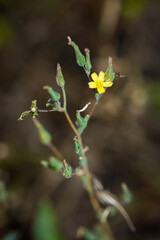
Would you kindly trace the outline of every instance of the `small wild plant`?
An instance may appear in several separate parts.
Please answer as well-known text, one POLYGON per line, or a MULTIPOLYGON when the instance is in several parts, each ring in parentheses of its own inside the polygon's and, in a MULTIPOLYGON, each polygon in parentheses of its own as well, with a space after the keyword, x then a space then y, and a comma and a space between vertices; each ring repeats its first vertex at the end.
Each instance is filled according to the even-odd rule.
POLYGON ((76 176, 80 179, 89 196, 91 204, 95 213, 98 223, 92 231, 85 228, 80 228, 78 231, 78 237, 83 237, 88 240, 95 239, 103 240, 106 239, 113 240, 114 238, 112 231, 108 222, 108 218, 116 212, 114 211, 119 211, 125 219, 129 226, 132 232, 136 230, 129 216, 122 205, 131 202, 131 194, 126 184, 122 183, 122 199, 120 201, 112 194, 104 189, 102 183, 90 172, 88 164, 87 155, 88 147, 84 145, 82 138, 83 132, 86 128, 95 108, 99 102, 100 98, 105 94, 106 89, 113 85, 115 77, 112 66, 112 58, 109 56, 107 68, 105 72, 101 71, 98 75, 95 72, 91 74, 92 67, 90 57, 90 53, 89 49, 85 48, 85 57, 81 52, 76 44, 68 36, 68 44, 74 48, 77 64, 84 69, 89 81, 88 86, 89 88, 94 90, 95 99, 93 103, 88 103, 80 110, 76 110, 76 123, 74 124, 69 115, 67 108, 67 101, 65 87, 65 81, 60 64, 57 64, 57 69, 56 80, 57 84, 61 89, 61 94, 53 90, 52 86, 44 86, 44 89, 47 90, 50 97, 46 105, 46 110, 40 110, 37 105, 37 100, 33 100, 31 105, 30 110, 23 112, 18 120, 23 120, 24 116, 32 115, 33 122, 38 130, 41 142, 45 145, 50 148, 54 156, 50 157, 48 161, 41 161, 42 165, 58 172, 68 179, 76 176), (37 118, 40 113, 47 112, 56 112, 54 111, 63 112, 69 124, 75 135, 74 139, 75 149, 78 159, 77 167, 74 169, 52 142, 52 138, 49 132, 44 128, 42 124, 37 118), (91 104, 91 109, 85 116, 84 113, 90 104, 91 104))

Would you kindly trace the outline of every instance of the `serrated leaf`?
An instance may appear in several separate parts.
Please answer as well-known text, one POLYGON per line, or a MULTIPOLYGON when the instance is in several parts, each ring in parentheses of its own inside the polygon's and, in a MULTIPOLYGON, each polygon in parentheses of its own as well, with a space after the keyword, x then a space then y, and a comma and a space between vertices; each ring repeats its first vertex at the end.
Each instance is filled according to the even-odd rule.
POLYGON ((82 67, 84 67, 85 63, 85 57, 81 52, 78 46, 75 42, 72 41, 70 37, 68 37, 68 45, 71 45, 74 49, 76 56, 77 64, 82 67))
POLYGON ((61 96, 60 94, 52 89, 52 87, 48 86, 47 86, 42 87, 46 90, 47 90, 51 97, 53 101, 59 101, 61 96))
POLYGON ((58 65, 57 63, 57 72, 56 79, 57 85, 61 86, 59 87, 64 87, 65 83, 64 76, 63 78, 62 70, 59 63, 58 65))
POLYGON ((35 120, 33 121, 38 130, 41 142, 42 142, 42 144, 46 145, 50 143, 52 139, 51 135, 43 126, 37 119, 33 119, 35 120))

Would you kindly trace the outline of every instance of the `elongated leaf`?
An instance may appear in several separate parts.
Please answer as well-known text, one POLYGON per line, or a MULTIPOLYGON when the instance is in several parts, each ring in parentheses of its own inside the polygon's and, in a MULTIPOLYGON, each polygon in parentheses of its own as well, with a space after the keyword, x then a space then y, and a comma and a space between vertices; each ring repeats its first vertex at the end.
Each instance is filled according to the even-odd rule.
POLYGON ((52 89, 52 87, 48 86, 46 86, 42 87, 46 90, 47 90, 51 97, 53 101, 59 101, 61 96, 60 95, 60 94, 52 89))
POLYGON ((85 50, 86 56, 85 69, 86 74, 89 76, 91 71, 92 65, 91 66, 90 54, 90 50, 86 48, 85 50))
POLYGON ((34 219, 33 226, 33 232, 32 230, 33 238, 35 240, 64 240, 64 238, 61 232, 58 220, 58 217, 50 201, 41 201, 38 206, 36 214, 34 219))
POLYGON ((71 45, 74 49, 76 56, 77 64, 82 67, 84 67, 85 63, 85 57, 81 52, 78 46, 75 42, 72 41, 70 37, 68 37, 68 45, 71 45))
POLYGON ((115 78, 115 73, 113 72, 112 59, 110 56, 108 59, 108 66, 106 72, 106 81, 110 81, 113 82, 115 78))
POLYGON ((59 63, 58 65, 57 63, 57 72, 56 79, 57 85, 61 86, 59 87, 64 87, 65 83, 64 76, 63 78, 62 70, 59 63))
POLYGON ((33 119, 35 120, 33 121, 38 130, 41 142, 42 142, 42 144, 46 145, 50 143, 52 139, 51 135, 43 126, 37 119, 33 119))

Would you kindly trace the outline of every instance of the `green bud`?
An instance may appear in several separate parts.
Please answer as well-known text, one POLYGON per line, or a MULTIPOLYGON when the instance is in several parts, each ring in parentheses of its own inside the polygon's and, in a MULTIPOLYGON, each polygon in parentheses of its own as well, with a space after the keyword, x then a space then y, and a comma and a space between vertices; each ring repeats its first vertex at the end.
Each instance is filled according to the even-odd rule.
POLYGON ((68 45, 71 45, 74 49, 76 56, 77 64, 82 67, 84 67, 85 63, 85 59, 84 55, 80 52, 79 47, 72 41, 70 37, 68 37, 68 45))
POLYGON ((122 190, 122 197, 125 203, 130 203, 132 199, 132 194, 128 187, 125 183, 123 183, 121 184, 122 190))
POLYGON ((59 93, 53 90, 52 87, 48 86, 47 86, 42 87, 47 90, 51 97, 53 101, 59 101, 60 97, 61 97, 59 93))
POLYGON ((36 118, 34 117, 38 116, 39 113, 37 105, 37 100, 33 100, 31 106, 31 113, 33 118, 36 118))
POLYGON ((62 175, 66 178, 71 178, 72 176, 72 167, 64 160, 63 162, 62 175))
POLYGON ((113 82, 115 78, 115 73, 113 72, 112 59, 110 56, 108 59, 108 66, 106 72, 106 81, 110 81, 113 82))
POLYGON ((79 144, 79 140, 76 138, 78 137, 74 137, 75 145, 75 151, 79 156, 83 151, 83 149, 80 143, 79 144))
POLYGON ((90 57, 90 50, 86 48, 85 50, 86 56, 85 69, 85 71, 88 77, 90 75, 91 69, 92 67, 90 57))
POLYGON ((41 142, 42 142, 42 144, 46 145, 50 143, 52 138, 50 134, 43 126, 37 119, 33 119, 35 120, 33 121, 38 130, 41 142))
POLYGON ((61 64, 57 64, 57 72, 56 79, 57 85, 61 86, 59 87, 64 87, 65 83, 65 82, 62 72, 60 65, 61 64))
POLYGON ((63 163, 55 157, 51 157, 50 156, 49 161, 41 161, 41 163, 44 167, 48 167, 53 170, 58 171, 60 171, 62 169, 63 165, 63 163))

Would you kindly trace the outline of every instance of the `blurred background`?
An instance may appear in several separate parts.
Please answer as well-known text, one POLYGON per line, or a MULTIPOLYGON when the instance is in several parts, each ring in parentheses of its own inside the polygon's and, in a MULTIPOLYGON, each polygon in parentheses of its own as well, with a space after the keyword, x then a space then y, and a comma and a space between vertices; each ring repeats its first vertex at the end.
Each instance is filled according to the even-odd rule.
MULTIPOLYGON (((119 214, 110 219, 111 227, 117 240, 130 240, 135 239, 156 240, 160 239, 160 80, 160 0, 154 0, 34 0, 30 1, 18 0, 0 0, 0 101, 1 105, 0 122, 0 239, 7 240, 29 240, 76 239, 76 231, 81 225, 91 229, 96 222, 88 196, 79 182, 74 179, 66 180, 59 174, 41 166, 40 161, 47 160, 53 153, 40 143, 38 135, 30 116, 19 122, 17 120, 22 112, 29 109, 32 100, 37 99, 39 108, 44 109, 48 98, 47 92, 43 90, 43 85, 49 85, 59 91, 55 79, 57 61, 61 64, 66 82, 66 88, 68 103, 68 111, 75 122, 75 111, 82 108, 85 104, 94 99, 94 94, 88 87, 87 78, 83 70, 76 63, 74 51, 67 43, 68 35, 78 44, 81 50, 87 47, 91 50, 92 71, 106 70, 109 55, 113 58, 114 71, 127 76, 116 80, 113 87, 108 89, 96 109, 83 136, 84 143, 89 146, 88 156, 90 169, 103 183, 106 189, 120 197, 121 192, 121 183, 125 182, 131 190, 133 195, 133 200, 126 208, 136 227, 136 233, 131 233, 123 217, 119 214)), ((78 164, 74 149, 73 139, 74 135, 62 113, 42 113, 38 118, 52 134, 53 142, 75 168, 78 164)))

